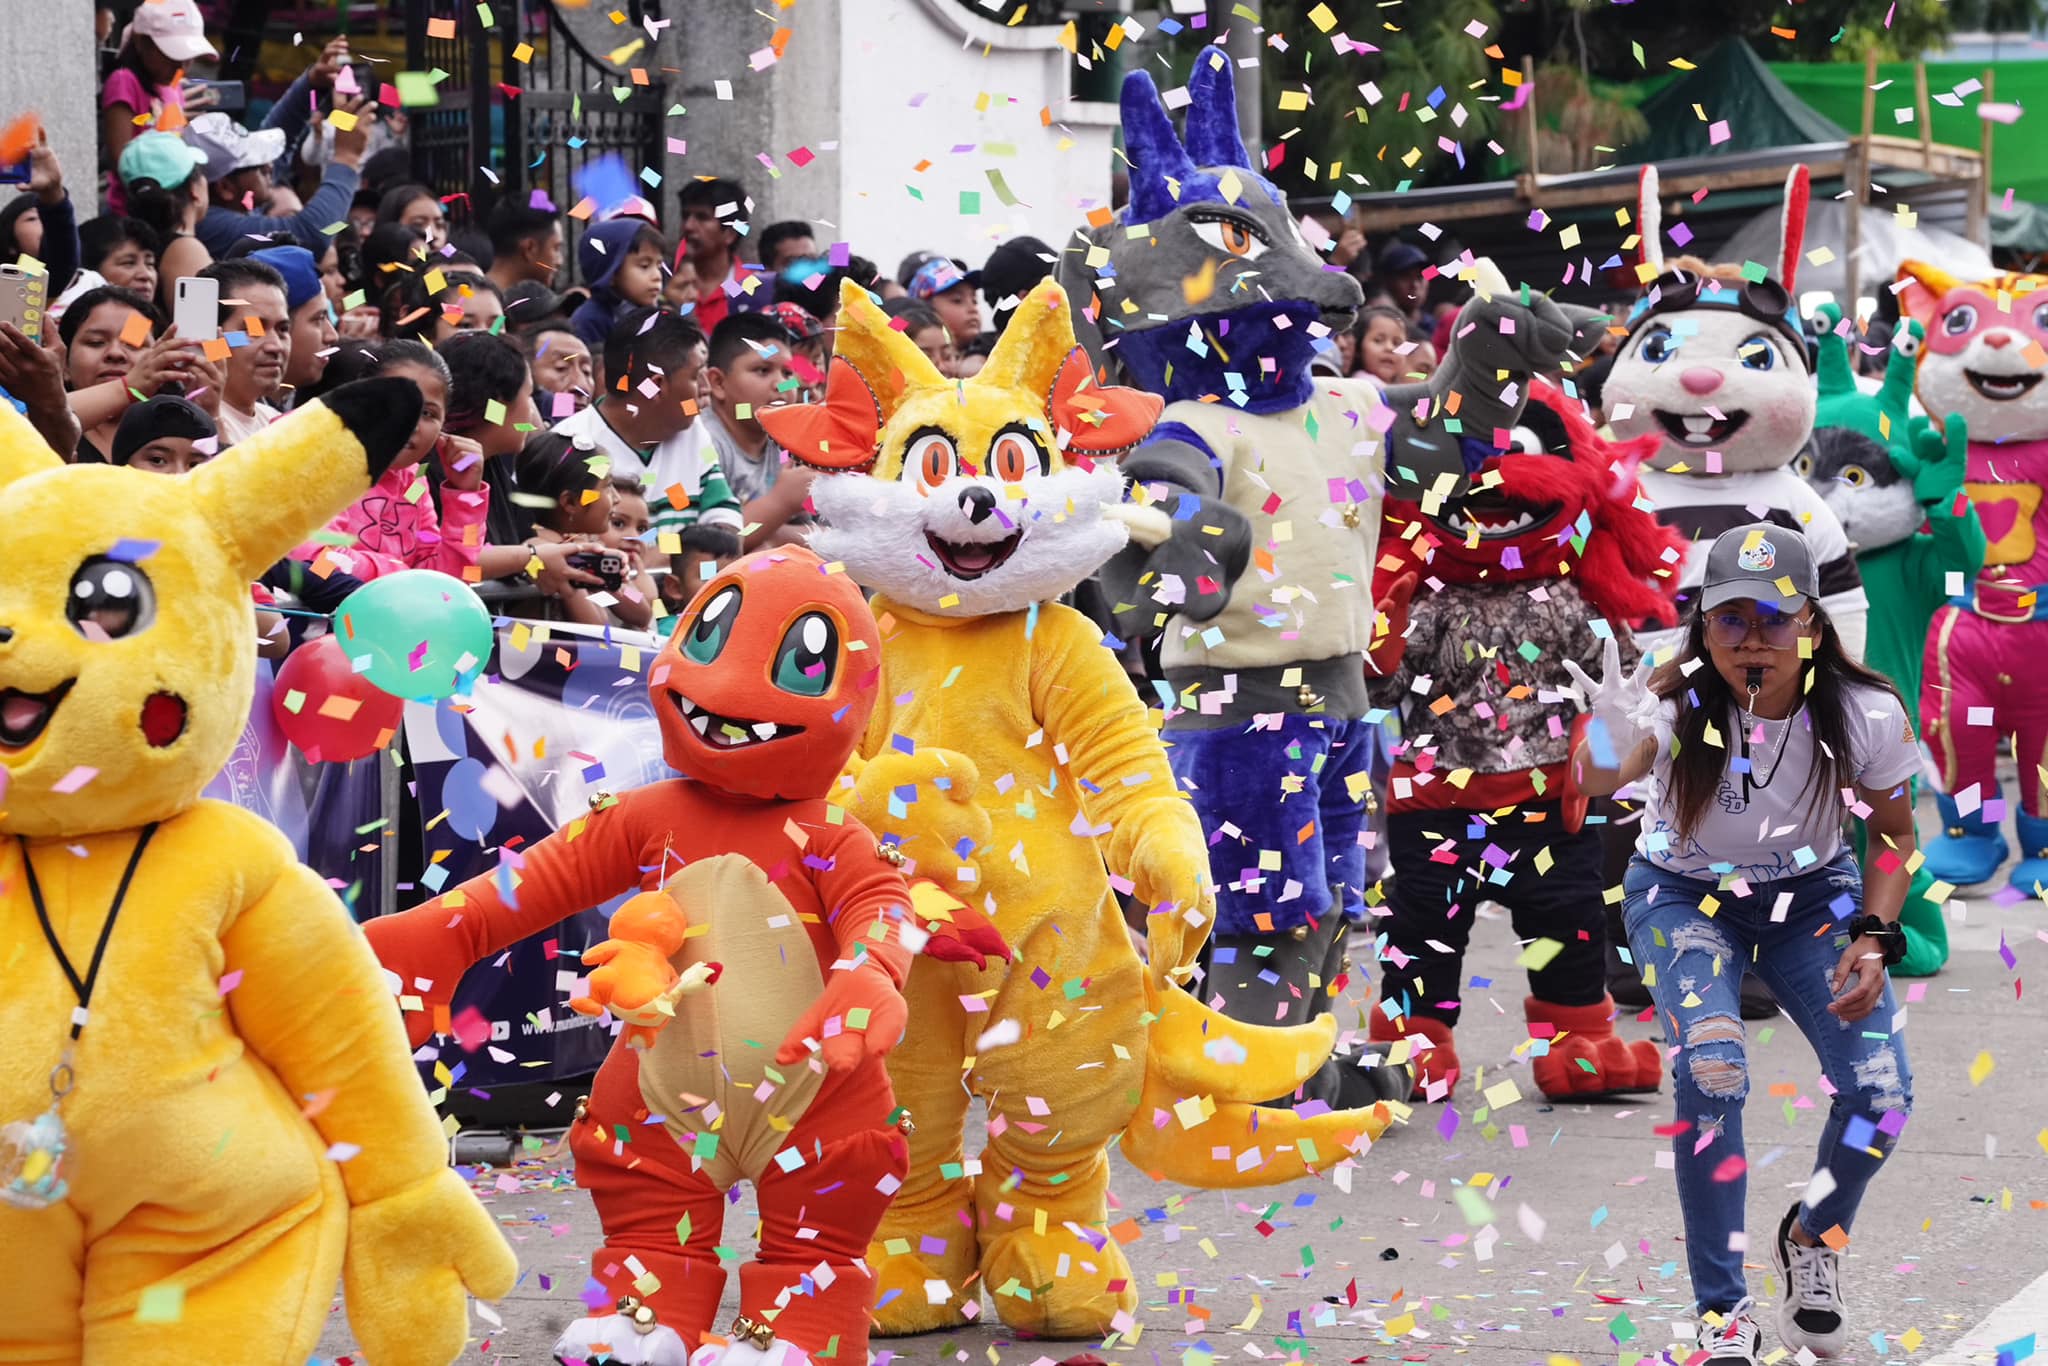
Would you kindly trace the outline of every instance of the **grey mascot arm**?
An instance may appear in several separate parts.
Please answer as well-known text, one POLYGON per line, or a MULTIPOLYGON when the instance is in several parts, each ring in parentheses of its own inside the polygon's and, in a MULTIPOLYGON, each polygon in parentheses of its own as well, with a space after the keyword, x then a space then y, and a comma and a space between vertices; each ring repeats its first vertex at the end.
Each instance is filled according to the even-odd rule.
POLYGON ((1166 498, 1143 508, 1126 507, 1131 541, 1098 572, 1103 591, 1119 622, 1141 634, 1148 632, 1154 614, 1163 604, 1195 622, 1212 620, 1227 605, 1232 587, 1250 563, 1251 529, 1247 518, 1221 498, 1217 472, 1207 450, 1188 441, 1164 437, 1150 441, 1123 457, 1122 468, 1131 483, 1165 487, 1166 498), (1184 596, 1180 603, 1162 604, 1156 595, 1176 579, 1184 596))
MULTIPOLYGON (((1490 263, 1482 263, 1477 295, 1459 312, 1449 347, 1436 372, 1426 381, 1387 388, 1384 396, 1397 415, 1389 434, 1388 485, 1394 495, 1416 500, 1433 491, 1454 498, 1464 493, 1467 479, 1462 440, 1468 437, 1491 449, 1495 431, 1511 429, 1519 421, 1532 375, 1559 369, 1588 333, 1589 321, 1570 317, 1558 304, 1526 287, 1511 290, 1490 263), (1454 416, 1459 430, 1446 431, 1445 416, 1454 416), (1447 413, 1451 394, 1458 394, 1457 412, 1447 413)), ((1597 342, 1597 326, 1589 334, 1597 342)))

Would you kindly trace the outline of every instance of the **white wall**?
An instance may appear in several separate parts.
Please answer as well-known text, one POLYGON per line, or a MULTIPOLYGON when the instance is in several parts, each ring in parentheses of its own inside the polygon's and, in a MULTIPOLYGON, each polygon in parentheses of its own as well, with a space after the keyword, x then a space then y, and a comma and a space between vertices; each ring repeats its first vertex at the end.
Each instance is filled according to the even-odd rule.
POLYGON ((841 213, 844 238, 889 269, 913 248, 939 249, 978 265, 999 242, 1021 234, 1035 235, 1057 247, 1093 206, 1108 206, 1116 107, 1067 99, 1072 55, 1057 45, 1056 27, 1008 28, 987 21, 955 0, 842 0, 841 213), (986 173, 998 170, 1017 204, 1005 206, 986 173), (979 213, 961 212, 961 192, 979 195, 979 213), (1041 111, 1050 107, 1053 126, 1042 123, 1041 111))
POLYGON ((742 0, 703 0, 690 8, 691 29, 664 35, 665 63, 681 70, 672 88, 689 113, 668 121, 671 135, 688 140, 688 153, 668 158, 665 209, 687 175, 737 174, 756 200, 755 225, 790 217, 821 221, 822 242, 842 240, 889 271, 911 249, 940 249, 978 265, 998 241, 1029 232, 1057 246, 1109 192, 1116 106, 1067 100, 1069 53, 1058 46, 1056 27, 1003 28, 952 0, 844 0, 804 10, 784 60, 754 72, 747 58, 767 45, 773 29, 742 0), (985 173, 998 168, 1018 205, 1004 206, 985 173), (962 190, 980 194, 979 214, 960 213, 962 190), (817 158, 801 169, 787 158, 802 146, 817 158), (779 179, 756 160, 761 151, 772 156, 779 179), (1042 125, 1039 111, 1052 108, 1053 127, 1042 125), (719 99, 720 80, 729 82, 730 99, 719 99))
MULTIPOLYGON (((37 3, 33 0, 0 0, 0 56, 4 56, 6 79, 0 86, 0 122, 10 122, 23 111, 39 113, 61 162, 79 221, 98 214, 97 128, 97 88, 93 6, 80 3, 37 3)), ((7 198, 16 192, 12 186, 5 189, 7 198)))

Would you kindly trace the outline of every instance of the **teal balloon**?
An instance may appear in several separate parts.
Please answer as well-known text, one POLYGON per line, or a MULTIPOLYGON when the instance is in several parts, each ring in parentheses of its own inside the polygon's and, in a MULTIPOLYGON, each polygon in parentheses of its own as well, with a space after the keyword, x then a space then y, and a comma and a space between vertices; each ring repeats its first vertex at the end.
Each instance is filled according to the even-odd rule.
POLYGON ((409 570, 372 580, 345 599, 336 615, 341 642, 350 658, 369 657, 364 676, 379 689, 405 700, 436 701, 465 689, 488 662, 494 635, 490 614, 473 590, 460 580, 433 570, 409 570))

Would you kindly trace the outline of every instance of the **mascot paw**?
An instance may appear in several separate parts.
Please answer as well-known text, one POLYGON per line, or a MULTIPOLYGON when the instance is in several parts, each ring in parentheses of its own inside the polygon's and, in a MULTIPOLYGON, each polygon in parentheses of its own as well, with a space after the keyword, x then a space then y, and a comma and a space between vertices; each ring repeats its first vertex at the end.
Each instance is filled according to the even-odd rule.
POLYGON ((498 1226, 456 1171, 443 1170, 416 1185, 350 1209, 343 1279, 349 1316, 365 1356, 372 1361, 454 1360, 461 1352, 468 1335, 467 1294, 493 1300, 510 1292, 517 1276, 517 1263, 498 1226))
MULTIPOLYGON (((905 1241, 879 1236, 869 1245, 867 1261, 874 1275, 875 1293, 871 1313, 873 1335, 887 1337, 909 1336, 962 1327, 973 1321, 966 1306, 979 1306, 979 1288, 973 1284, 977 1252, 974 1236, 959 1221, 959 1210, 950 1208, 928 1214, 925 1225, 929 1229, 947 1228, 944 1251, 930 1255, 914 1251, 888 1252, 888 1243, 905 1241), (935 1304, 927 1286, 948 1286, 948 1292, 935 1304)), ((911 1236, 907 1240, 913 1248, 924 1240, 911 1236)))
POLYGON ((1548 1039, 1544 1052, 1531 1060, 1533 1078, 1544 1096, 1557 1100, 1657 1091, 1661 1078, 1661 1056, 1657 1045, 1647 1040, 1629 1041, 1616 1034, 1611 1019, 1615 1007, 1610 997, 1590 1006, 1561 1006, 1530 997, 1524 1003, 1533 1038, 1548 1039))
POLYGON ((632 1296, 621 1297, 613 1314, 580 1319, 567 1326, 553 1347, 554 1359, 563 1366, 691 1366, 693 1359, 683 1339, 671 1328, 658 1323, 652 1310, 632 1296))
POLYGON ((1339 1059, 1340 1077, 1338 1109, 1366 1109, 1378 1103, 1392 1101, 1407 1102, 1414 1093, 1416 1085, 1416 1069, 1413 1062, 1389 1063, 1385 1055, 1369 1053, 1353 1061, 1339 1059))
POLYGON ((1218 498, 1177 492, 1154 506, 1168 518, 1168 537, 1152 547, 1135 540, 1097 571, 1113 612, 1140 611, 1147 622, 1160 605, 1173 608, 1190 621, 1208 621, 1228 604, 1231 588, 1249 565, 1252 538, 1250 524, 1243 514, 1218 498))
POLYGON ((1115 1240, 1105 1239, 1100 1247, 1084 1240, 1063 1224, 1051 1223, 1043 1236, 1028 1228, 1001 1233, 985 1242, 982 1257, 982 1278, 1003 1324, 1013 1330, 1051 1339, 1101 1338, 1111 1332, 1117 1315, 1136 1309, 1135 1283, 1127 1260, 1115 1240))
POLYGON ((958 900, 933 884, 920 880, 912 885, 913 913, 919 927, 929 935, 921 950, 927 957, 946 962, 971 962, 979 970, 986 970, 990 958, 1005 962, 1015 961, 1013 951, 1001 933, 983 912, 958 900))

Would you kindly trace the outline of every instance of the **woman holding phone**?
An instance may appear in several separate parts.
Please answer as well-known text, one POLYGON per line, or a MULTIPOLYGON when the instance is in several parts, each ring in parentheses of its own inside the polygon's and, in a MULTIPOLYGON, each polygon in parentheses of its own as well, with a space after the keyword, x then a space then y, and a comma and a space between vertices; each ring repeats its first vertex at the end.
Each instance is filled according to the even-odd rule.
POLYGON ((1647 779, 1641 832, 1623 884, 1628 941, 1676 1053, 1674 1162, 1703 1353, 1715 1364, 1759 1361, 1758 1315, 1743 1278, 1745 1210, 1743 1116, 1750 1075, 1738 995, 1744 971, 1757 973, 1814 1050, 1833 1092, 1810 1184, 1773 1227, 1768 1249, 1785 1292, 1776 1319, 1783 1347, 1832 1357, 1847 1343, 1838 1258, 1869 1183, 1896 1142, 1911 1109, 1911 1078, 1886 971, 1905 949, 1897 924, 1916 850, 1907 782, 1920 760, 1903 704, 1887 680, 1850 659, 1819 600, 1817 567, 1803 535, 1760 522, 1724 533, 1711 545, 1702 592, 1677 657, 1625 672, 1610 638, 1601 681, 1565 664, 1590 701, 1591 721, 1572 758, 1581 790, 1599 796, 1647 779), (1866 819, 1872 855, 1860 869, 1842 836, 1850 810, 1866 819))

